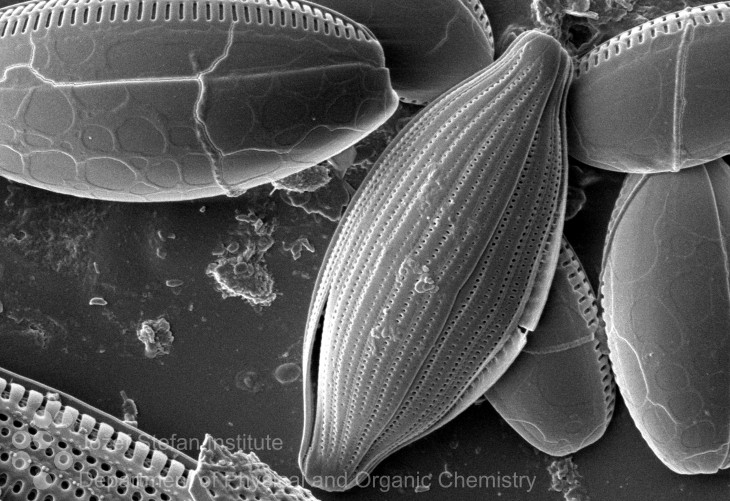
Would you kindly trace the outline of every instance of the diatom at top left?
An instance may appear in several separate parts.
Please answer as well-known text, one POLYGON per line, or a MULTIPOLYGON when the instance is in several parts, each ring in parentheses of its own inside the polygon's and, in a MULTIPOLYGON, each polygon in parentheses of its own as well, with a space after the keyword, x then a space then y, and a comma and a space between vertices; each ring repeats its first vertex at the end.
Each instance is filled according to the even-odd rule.
POLYGON ((221 0, 210 1, 102 0, 91 3, 74 0, 23 3, 0 10, 0 174, 12 180, 66 194, 120 201, 159 201, 193 199, 224 194, 232 195, 310 167, 360 140, 387 119, 397 105, 380 45, 368 29, 330 10, 303 1, 221 0))

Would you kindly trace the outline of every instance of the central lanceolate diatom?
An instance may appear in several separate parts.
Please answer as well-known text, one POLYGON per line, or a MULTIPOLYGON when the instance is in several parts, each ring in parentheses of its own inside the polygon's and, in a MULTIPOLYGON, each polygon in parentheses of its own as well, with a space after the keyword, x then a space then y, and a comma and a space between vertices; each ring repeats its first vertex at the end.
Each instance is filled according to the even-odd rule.
POLYGON ((730 2, 720 2, 687 9, 658 18, 614 37, 585 55, 578 63, 568 102, 569 148, 570 155, 589 165, 605 169, 637 173, 672 171, 695 166, 730 153, 730 68, 726 57, 730 49, 730 2))
POLYGON ((568 55, 554 39, 536 32, 529 32, 518 38, 501 59, 442 95, 413 119, 382 155, 346 213, 332 241, 319 275, 310 309, 303 352, 305 422, 299 463, 309 483, 330 490, 348 489, 388 455, 448 422, 481 396, 514 359, 524 344, 524 331, 534 329, 543 307, 557 259, 565 205, 567 168, 564 141, 564 97, 572 70, 568 55))
POLYGON ((368 29, 326 8, 295 0, 174 0, 167 2, 155 0, 55 0, 29 2, 0 10, 0 174, 13 180, 65 194, 123 201, 167 201, 230 194, 283 177, 313 165, 354 144, 380 125, 397 107, 397 97, 391 88, 382 49, 368 29))

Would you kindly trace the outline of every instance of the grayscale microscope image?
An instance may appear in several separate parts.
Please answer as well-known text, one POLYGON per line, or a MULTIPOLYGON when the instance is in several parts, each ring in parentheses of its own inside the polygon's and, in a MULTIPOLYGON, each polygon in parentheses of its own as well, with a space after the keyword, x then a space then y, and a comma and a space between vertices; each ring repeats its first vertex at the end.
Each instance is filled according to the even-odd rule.
POLYGON ((0 0, 0 501, 486 501, 730 501, 730 164, 730 3, 675 0, 32 0, 0 0))

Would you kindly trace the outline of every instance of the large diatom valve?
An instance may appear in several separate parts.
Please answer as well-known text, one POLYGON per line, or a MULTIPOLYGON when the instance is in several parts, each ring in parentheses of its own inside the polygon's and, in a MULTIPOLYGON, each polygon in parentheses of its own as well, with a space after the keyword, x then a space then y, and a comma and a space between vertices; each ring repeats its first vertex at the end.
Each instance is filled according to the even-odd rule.
POLYGON ((381 46, 368 29, 332 11, 304 1, 217 0, 211 1, 105 0, 94 3, 68 0, 31 2, 0 9, 0 174, 18 182, 71 195, 121 201, 159 201, 193 199, 224 194, 233 195, 294 173, 333 156, 368 135, 394 111, 398 100, 391 88, 381 46))
POLYGON ((318 0, 319 3, 344 14, 368 27, 383 45, 387 65, 390 71, 394 90, 404 102, 423 104, 431 101, 447 90, 491 63, 494 57, 494 42, 489 20, 479 0, 397 0, 318 0))
POLYGON ((591 166, 623 172, 644 173, 675 171, 714 160, 730 153, 730 66, 727 62, 727 54, 730 47, 730 3, 719 2, 678 11, 650 21, 623 33, 598 46, 579 60, 568 101, 569 149, 570 155, 591 166))
POLYGON ((573 453, 597 441, 604 433, 612 417, 615 399, 615 386, 608 356, 605 331, 594 294, 581 265, 570 244, 563 238, 558 263, 545 308, 535 331, 528 334, 524 349, 502 377, 484 395, 507 422, 534 447, 553 456, 562 456, 573 453))
POLYGON ((601 287, 610 355, 617 383, 631 416, 644 439, 659 459, 673 471, 684 474, 713 473, 730 466, 730 279, 728 245, 730 230, 730 169, 721 159, 702 166, 673 173, 627 176, 613 214, 605 247, 601 287))
POLYGON ((554 39, 533 31, 520 36, 505 55, 436 99, 408 124, 380 158, 351 203, 329 247, 315 287, 306 330, 303 366, 305 418, 300 465, 309 483, 328 490, 348 489, 390 454, 445 424, 479 398, 513 361, 524 344, 524 333, 536 327, 556 265, 565 206, 567 168, 564 135, 564 96, 573 70, 569 57, 554 39))

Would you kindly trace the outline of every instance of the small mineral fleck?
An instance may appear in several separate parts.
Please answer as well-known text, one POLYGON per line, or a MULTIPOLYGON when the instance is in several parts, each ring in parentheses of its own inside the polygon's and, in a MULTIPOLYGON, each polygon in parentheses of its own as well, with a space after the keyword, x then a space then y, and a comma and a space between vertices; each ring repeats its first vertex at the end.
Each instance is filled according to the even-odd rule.
POLYGON ((104 299, 100 297, 94 297, 90 299, 89 304, 89 305, 104 306, 108 304, 108 302, 104 299))

